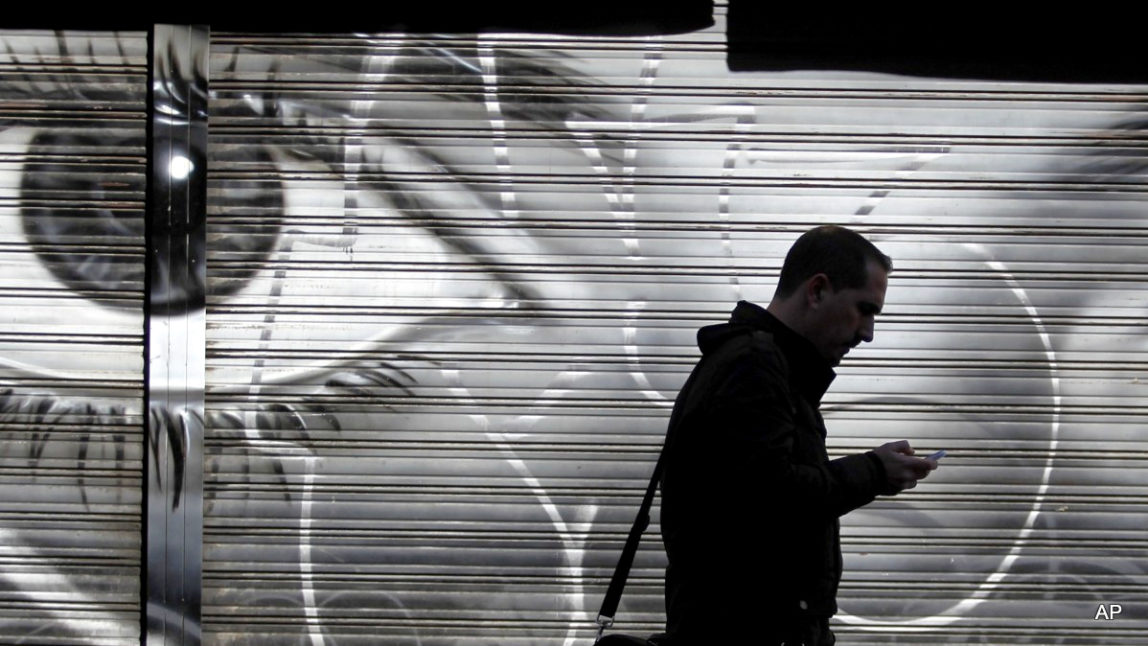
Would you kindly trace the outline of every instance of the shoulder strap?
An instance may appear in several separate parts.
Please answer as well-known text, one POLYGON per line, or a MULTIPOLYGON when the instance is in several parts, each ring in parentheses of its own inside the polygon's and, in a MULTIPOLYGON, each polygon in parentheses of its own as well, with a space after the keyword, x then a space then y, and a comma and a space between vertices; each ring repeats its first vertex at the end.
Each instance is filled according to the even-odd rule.
POLYGON ((598 614, 599 638, 604 630, 612 625, 642 535, 649 525, 650 519, 649 513, 664 468, 665 446, 663 446, 641 505, 630 531, 598 614))

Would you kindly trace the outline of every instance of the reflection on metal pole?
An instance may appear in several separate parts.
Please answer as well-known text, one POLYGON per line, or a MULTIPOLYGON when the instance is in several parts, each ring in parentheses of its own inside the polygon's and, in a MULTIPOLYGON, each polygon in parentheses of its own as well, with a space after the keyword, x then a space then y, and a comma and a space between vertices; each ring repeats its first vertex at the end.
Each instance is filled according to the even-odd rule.
POLYGON ((202 557, 202 471, 205 319, 203 290, 187 287, 204 284, 208 31, 201 27, 156 25, 153 32, 151 141, 148 240, 149 264, 153 269, 148 290, 148 351, 147 561, 146 572, 147 620, 145 643, 149 646, 199 645, 202 557))

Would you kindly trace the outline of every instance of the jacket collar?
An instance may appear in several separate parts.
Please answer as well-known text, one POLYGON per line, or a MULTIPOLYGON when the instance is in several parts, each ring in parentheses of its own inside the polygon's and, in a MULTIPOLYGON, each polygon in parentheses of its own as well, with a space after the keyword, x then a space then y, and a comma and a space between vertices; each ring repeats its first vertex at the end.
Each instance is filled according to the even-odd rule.
POLYGON ((788 327, 767 310, 747 301, 740 301, 731 315, 730 324, 745 325, 768 332, 773 335, 775 342, 782 352, 788 364, 791 385, 806 399, 814 404, 818 404, 836 376, 832 366, 823 358, 810 341, 788 327))

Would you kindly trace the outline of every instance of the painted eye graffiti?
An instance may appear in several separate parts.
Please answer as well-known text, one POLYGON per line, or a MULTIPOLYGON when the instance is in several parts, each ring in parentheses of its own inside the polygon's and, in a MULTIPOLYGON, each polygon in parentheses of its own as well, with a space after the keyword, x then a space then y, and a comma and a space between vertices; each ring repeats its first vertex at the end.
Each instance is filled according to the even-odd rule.
MULTIPOLYGON (((139 212, 144 195, 144 181, 127 159, 119 166, 115 158, 130 156, 144 144, 142 138, 49 131, 34 134, 28 145, 20 186, 21 220, 26 238, 46 269, 64 285, 104 306, 139 307, 138 302, 111 296, 143 285, 146 267, 140 259, 146 226, 139 212), (88 172, 83 154, 103 161, 99 172, 88 172)), ((177 245, 168 252, 177 257, 206 258, 206 245, 229 259, 227 275, 212 282, 212 295, 226 297, 239 291, 257 274, 276 246, 284 205, 283 184, 273 180, 229 188, 230 212, 220 215, 231 221, 248 218, 243 234, 216 233, 206 244, 205 224, 171 220, 151 222, 152 234, 177 245)), ((206 289, 206 263, 199 262, 199 270, 156 282, 152 303, 182 311, 189 303, 202 303, 206 289)), ((271 156, 260 147, 248 147, 236 153, 240 162, 270 166, 271 156)), ((200 155, 175 156, 168 173, 179 174, 181 162, 191 168, 205 168, 206 160, 200 155)), ((169 266, 164 258, 151 259, 152 276, 169 266)))

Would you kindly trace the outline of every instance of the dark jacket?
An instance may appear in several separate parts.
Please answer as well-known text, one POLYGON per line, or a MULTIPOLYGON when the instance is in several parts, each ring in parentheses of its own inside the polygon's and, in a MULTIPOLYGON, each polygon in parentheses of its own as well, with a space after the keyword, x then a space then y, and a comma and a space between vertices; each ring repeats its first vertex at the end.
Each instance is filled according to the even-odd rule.
POLYGON ((820 400, 836 375, 811 344, 760 307, 744 301, 737 305, 729 323, 702 328, 697 335, 703 357, 677 397, 667 436, 667 462, 662 480, 661 529, 669 561, 666 584, 668 632, 685 644, 704 634, 712 641, 716 629, 733 637, 763 634, 769 630, 827 619, 836 612, 835 598, 842 571, 838 517, 889 492, 883 466, 873 452, 829 460, 825 449, 825 426, 819 410, 820 400))

